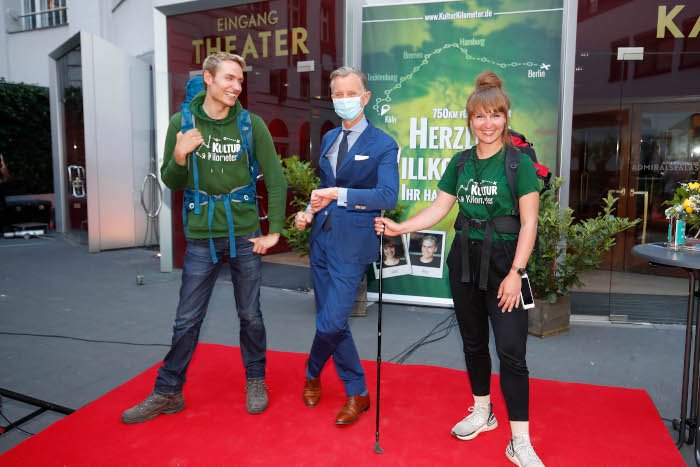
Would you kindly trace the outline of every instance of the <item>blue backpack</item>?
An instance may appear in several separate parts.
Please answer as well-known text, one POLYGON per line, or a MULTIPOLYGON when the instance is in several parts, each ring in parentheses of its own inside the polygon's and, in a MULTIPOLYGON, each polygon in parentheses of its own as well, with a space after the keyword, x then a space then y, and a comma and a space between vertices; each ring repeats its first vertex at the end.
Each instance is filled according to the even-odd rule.
MULTIPOLYGON (((243 202, 257 205, 256 182, 258 178, 258 163, 254 156, 252 126, 249 113, 245 108, 238 115, 237 122, 242 142, 242 146, 246 153, 251 180, 250 184, 236 188, 229 193, 218 195, 211 195, 199 190, 199 175, 197 165, 197 148, 189 156, 193 174, 194 188, 185 188, 182 212, 185 234, 187 238, 187 227, 188 213, 194 211, 198 216, 201 212, 201 206, 207 204, 213 206, 217 202, 224 203, 228 223, 230 244, 230 256, 235 258, 235 236, 231 203, 243 202)), ((181 107, 182 120, 181 125, 181 132, 184 133, 195 127, 194 117, 190 109, 190 102, 196 95, 205 89, 202 75, 190 79, 185 87, 186 95, 181 107)), ((208 223, 210 238, 210 249, 213 263, 218 263, 211 232, 214 209, 210 208, 208 214, 208 223)))

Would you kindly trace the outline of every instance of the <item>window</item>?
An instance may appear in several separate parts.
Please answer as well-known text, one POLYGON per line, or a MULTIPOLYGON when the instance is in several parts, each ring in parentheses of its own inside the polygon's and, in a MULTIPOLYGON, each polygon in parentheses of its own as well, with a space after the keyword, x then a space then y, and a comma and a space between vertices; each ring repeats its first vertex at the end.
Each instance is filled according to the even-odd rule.
POLYGON ((674 43, 674 37, 667 37, 659 40, 656 36, 656 29, 655 29, 634 36, 634 45, 640 47, 644 47, 645 51, 644 60, 640 61, 635 61, 634 70, 634 79, 642 78, 661 74, 671 72, 672 68, 674 43))
POLYGON ((690 18, 684 22, 682 30, 684 35, 683 43, 683 47, 679 69, 683 69, 695 67, 700 67, 700 41, 697 37, 695 38, 690 37, 690 33, 695 24, 698 19, 696 18, 690 18))
POLYGON ((67 13, 66 0, 23 0, 22 5, 22 13, 21 17, 22 23, 22 29, 27 30, 63 25, 67 23, 67 13))
POLYGON ((578 23, 601 14, 630 2, 634 0, 607 0, 603 1, 597 0, 578 0, 578 23))

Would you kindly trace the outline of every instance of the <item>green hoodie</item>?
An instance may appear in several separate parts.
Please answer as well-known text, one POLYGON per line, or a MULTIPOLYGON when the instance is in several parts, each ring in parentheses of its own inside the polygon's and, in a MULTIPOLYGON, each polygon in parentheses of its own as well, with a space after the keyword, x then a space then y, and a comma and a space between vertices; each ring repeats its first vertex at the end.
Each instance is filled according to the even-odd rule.
MULTIPOLYGON (((207 91, 203 91, 192 99, 190 107, 195 120, 195 126, 202 134, 204 142, 197 151, 197 164, 200 190, 212 195, 225 194, 236 188, 250 184, 251 178, 237 123, 237 115, 243 108, 238 100, 225 118, 218 120, 211 119, 202 108, 207 91)), ((250 117, 253 129, 254 155, 258 162, 260 172, 264 173, 264 180, 268 195, 269 233, 281 233, 284 221, 287 185, 270 133, 263 120, 257 115, 251 113, 250 117)), ((186 166, 179 166, 173 156, 177 134, 181 129, 181 112, 171 116, 166 138, 161 177, 166 186, 173 190, 194 186, 190 155, 186 166)), ((231 203, 236 236, 250 234, 260 229, 256 205, 245 203, 231 203)), ((193 211, 188 214, 187 234, 189 239, 209 239, 208 218, 209 204, 201 205, 201 214, 197 215, 193 211)), ((228 225, 223 202, 216 202, 211 232, 212 237, 228 237, 228 225)))

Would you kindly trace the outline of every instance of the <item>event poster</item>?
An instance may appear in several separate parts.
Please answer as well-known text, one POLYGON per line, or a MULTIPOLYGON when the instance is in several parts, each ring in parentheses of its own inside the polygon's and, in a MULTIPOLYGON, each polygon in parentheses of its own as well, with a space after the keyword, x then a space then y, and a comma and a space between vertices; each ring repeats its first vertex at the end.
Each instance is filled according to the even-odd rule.
MULTIPOLYGON (((438 183, 451 158, 474 144, 467 129, 465 105, 478 74, 489 69, 501 77, 512 101, 510 126, 533 142, 540 162, 556 170, 560 105, 560 89, 563 11, 563 0, 519 0, 483 1, 453 1, 364 7, 362 25, 362 69, 367 75, 371 99, 365 111, 370 121, 396 139, 400 148, 399 167, 400 174, 399 205, 404 207, 403 218, 413 216, 429 205, 436 197, 438 183)), ((432 228, 425 246, 412 239, 403 239, 406 248, 424 248, 423 260, 440 258, 440 269, 416 268, 417 260, 409 261, 411 268, 402 267, 402 274, 388 274, 382 281, 384 300, 401 302, 452 305, 445 262, 454 236, 456 205, 448 216, 432 228)), ((376 274, 369 274, 369 298, 376 297, 377 285, 376 274)), ((426 235, 413 236, 422 240, 426 235)))

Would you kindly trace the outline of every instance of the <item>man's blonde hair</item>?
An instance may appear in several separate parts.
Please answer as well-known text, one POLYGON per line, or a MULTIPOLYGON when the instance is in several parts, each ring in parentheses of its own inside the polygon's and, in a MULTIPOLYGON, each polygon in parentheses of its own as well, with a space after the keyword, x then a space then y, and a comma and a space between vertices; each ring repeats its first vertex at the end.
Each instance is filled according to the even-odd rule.
POLYGON ((335 78, 340 77, 345 77, 351 74, 356 75, 360 80, 362 86, 362 90, 365 91, 367 90, 367 78, 365 74, 361 71, 355 68, 348 66, 343 66, 331 72, 330 79, 331 92, 333 88, 333 82, 335 78))
POLYGON ((202 69, 203 71, 209 71, 213 78, 214 77, 221 63, 225 61, 232 61, 240 65, 242 69, 246 69, 246 63, 244 59, 240 56, 236 54, 232 54, 227 52, 215 52, 205 58, 202 69))

